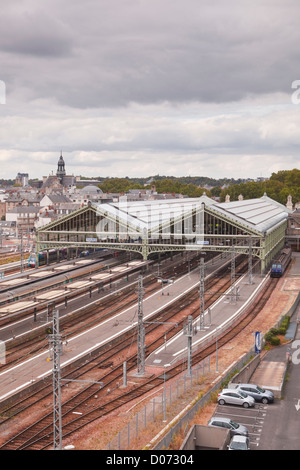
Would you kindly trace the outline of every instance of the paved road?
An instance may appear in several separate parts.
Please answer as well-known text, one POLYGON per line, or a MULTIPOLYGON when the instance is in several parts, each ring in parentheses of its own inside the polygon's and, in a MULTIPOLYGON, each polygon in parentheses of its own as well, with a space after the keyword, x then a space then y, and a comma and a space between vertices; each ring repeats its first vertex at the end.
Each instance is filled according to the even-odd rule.
MULTIPOLYGON (((289 365, 281 399, 276 399, 274 403, 268 407, 260 440, 258 450, 300 450, 300 407, 297 411, 298 400, 300 400, 300 363, 297 365, 293 359, 289 365)), ((292 354, 299 350, 298 361, 300 358, 300 347, 296 348, 292 348, 293 341, 287 345, 275 349, 267 355, 267 360, 276 361, 282 361, 286 355, 289 347, 292 354)), ((299 305, 291 320, 295 321, 300 315, 300 305, 299 305)), ((298 325, 294 341, 300 340, 300 329, 298 325)))
MULTIPOLYGON (((289 364, 281 398, 276 398, 273 404, 261 405, 263 404, 256 404, 255 409, 245 410, 238 407, 229 406, 225 407, 218 406, 214 414, 229 417, 235 421, 248 427, 250 440, 250 448, 253 450, 300 450, 300 322, 298 325, 298 318, 300 318, 300 303, 291 318, 291 322, 295 322, 297 326, 295 333, 290 342, 283 346, 272 349, 264 356, 263 361, 268 361, 281 363, 285 362, 288 352, 292 359, 289 364), (295 342, 299 340, 299 345, 295 342)), ((298 290, 298 279, 300 271, 300 254, 293 254, 294 259, 289 274, 295 278, 295 291, 298 290)))
MULTIPOLYGON (((297 411, 298 400, 300 400, 300 364, 295 364, 291 362, 288 369, 286 382, 283 391, 282 398, 276 398, 274 403, 265 405, 257 403, 254 408, 246 409, 235 406, 224 406, 218 405, 214 415, 227 417, 247 427, 249 431, 250 445, 251 450, 300 450, 300 409, 297 411)), ((292 354, 297 349, 291 348, 292 342, 282 347, 276 348, 268 353, 264 360, 283 362, 286 353, 289 347, 292 354)), ((300 340, 300 332, 296 333, 295 340, 300 340)), ((300 347, 298 347, 299 352, 298 358, 300 361, 300 347)))

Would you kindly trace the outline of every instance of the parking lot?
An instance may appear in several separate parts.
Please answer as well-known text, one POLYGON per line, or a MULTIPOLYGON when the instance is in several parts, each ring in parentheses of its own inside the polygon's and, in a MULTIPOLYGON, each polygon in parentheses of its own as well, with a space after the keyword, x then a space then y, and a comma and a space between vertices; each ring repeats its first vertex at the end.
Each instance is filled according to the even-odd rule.
MULTIPOLYGON (((251 378, 251 383, 259 384, 264 388, 268 389, 281 386, 279 395, 275 398, 274 403, 268 404, 256 403, 254 407, 245 409, 241 406, 233 405, 217 405, 214 415, 229 418, 238 423, 248 428, 251 450, 300 450, 300 444, 299 438, 300 420, 300 365, 298 361, 298 354, 294 362, 293 357, 288 364, 287 374, 285 374, 285 369, 287 362, 288 350, 291 354, 298 349, 299 342, 293 347, 293 340, 300 341, 300 302, 298 302, 296 308, 291 317, 291 322, 296 322, 297 327, 293 337, 289 342, 279 347, 272 349, 263 357, 263 366, 258 375, 255 373, 251 378), (273 379, 277 377, 276 371, 279 370, 280 381, 273 379)), ((295 262, 292 266, 294 273, 298 276, 300 265, 300 255, 295 256, 295 262)))
POLYGON ((259 448, 260 438, 262 434, 264 423, 268 410, 268 408, 274 406, 274 404, 266 404, 256 403, 254 407, 246 409, 240 406, 236 405, 217 405, 216 412, 215 410, 214 416, 224 417, 229 418, 239 424, 243 425, 247 427, 249 432, 250 446, 250 450, 258 450, 259 448))

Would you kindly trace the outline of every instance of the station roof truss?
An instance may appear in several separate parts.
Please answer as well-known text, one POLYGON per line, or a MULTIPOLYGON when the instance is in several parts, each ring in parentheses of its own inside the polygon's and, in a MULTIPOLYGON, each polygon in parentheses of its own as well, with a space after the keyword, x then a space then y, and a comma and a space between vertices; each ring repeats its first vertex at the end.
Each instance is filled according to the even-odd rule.
POLYGON ((248 254, 250 249, 253 255, 263 260, 270 258, 283 246, 289 210, 266 195, 260 198, 220 203, 204 195, 199 198, 191 198, 130 202, 124 200, 117 203, 90 204, 37 230, 37 251, 61 247, 78 246, 86 248, 103 248, 139 252, 146 260, 151 253, 185 251, 214 251, 221 252, 234 250, 238 253, 248 254))

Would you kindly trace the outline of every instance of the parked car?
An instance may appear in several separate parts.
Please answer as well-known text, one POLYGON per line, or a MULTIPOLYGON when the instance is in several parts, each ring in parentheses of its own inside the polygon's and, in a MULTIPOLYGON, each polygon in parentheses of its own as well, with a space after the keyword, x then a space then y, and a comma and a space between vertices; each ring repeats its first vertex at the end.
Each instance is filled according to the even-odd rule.
POLYGON ((237 435, 233 436, 230 443, 228 447, 228 450, 250 450, 249 438, 246 436, 237 435))
POLYGON ((237 423, 229 418, 214 416, 216 417, 212 417, 208 422, 208 425, 211 426, 221 427, 226 428, 230 430, 230 435, 231 437, 235 435, 249 436, 248 435, 248 429, 244 426, 237 423))
POLYGON ((242 406, 246 408, 254 406, 255 402, 254 398, 246 394, 245 392, 234 389, 224 389, 219 393, 218 398, 218 402, 220 405, 229 404, 238 405, 242 406))
POLYGON ((271 403, 274 401, 274 395, 272 391, 263 389, 257 385, 253 384, 238 384, 236 388, 233 390, 238 390, 245 393, 250 396, 251 396, 257 401, 264 403, 264 404, 271 403))

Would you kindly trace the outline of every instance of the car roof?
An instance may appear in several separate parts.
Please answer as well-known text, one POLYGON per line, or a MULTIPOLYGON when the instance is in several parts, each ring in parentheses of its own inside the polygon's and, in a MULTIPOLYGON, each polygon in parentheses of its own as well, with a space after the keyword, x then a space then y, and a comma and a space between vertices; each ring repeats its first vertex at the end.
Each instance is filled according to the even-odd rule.
POLYGON ((211 418, 211 420, 215 420, 227 422, 233 421, 229 418, 216 416, 215 416, 211 418))
POLYGON ((257 387, 257 385, 256 384, 246 383, 238 383, 237 386, 248 386, 257 387))
POLYGON ((248 438, 247 436, 235 435, 232 438, 232 440, 237 441, 243 442, 247 440, 248 438))

